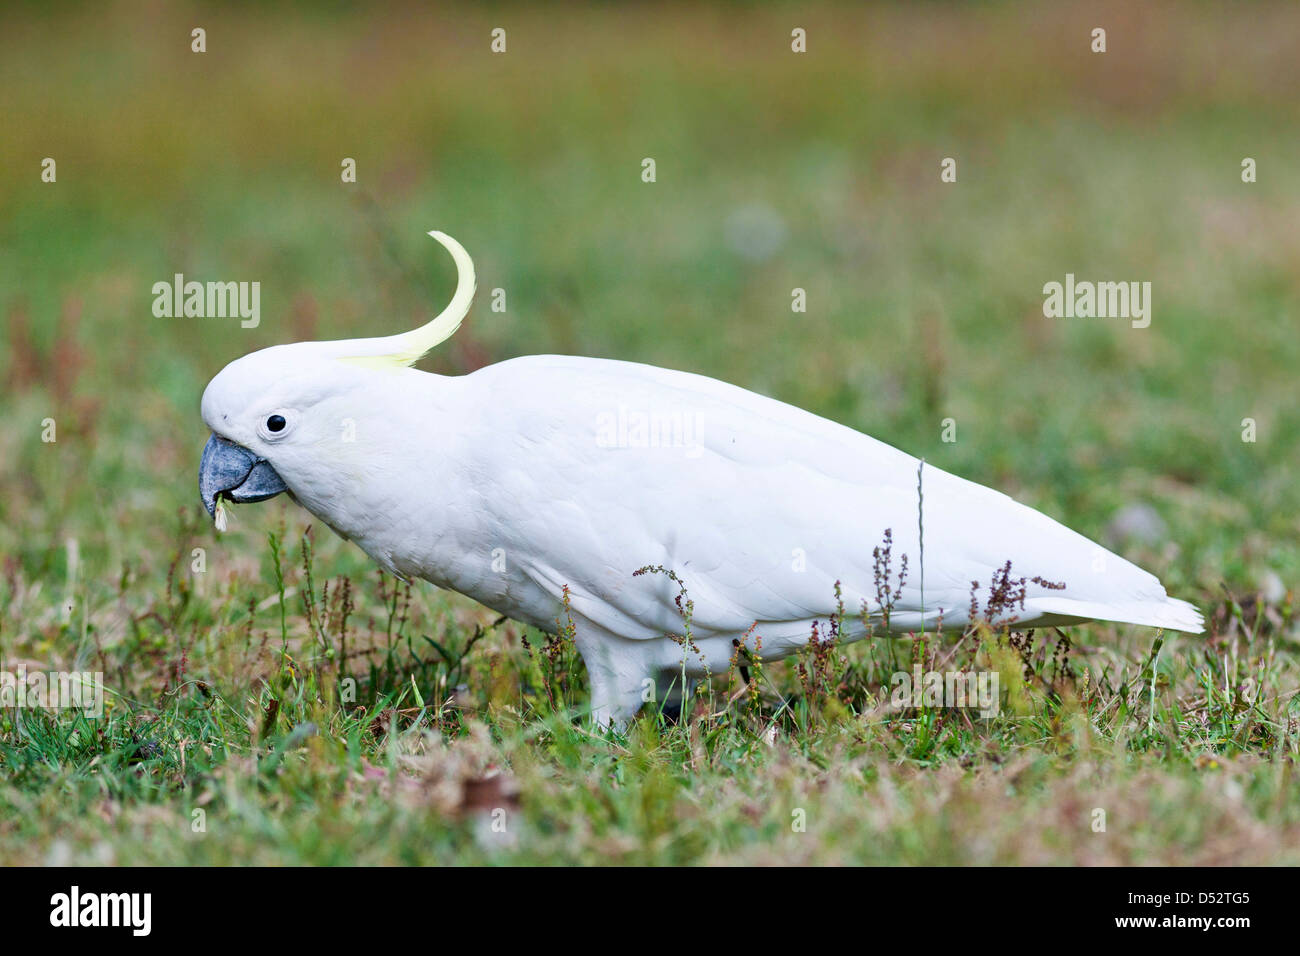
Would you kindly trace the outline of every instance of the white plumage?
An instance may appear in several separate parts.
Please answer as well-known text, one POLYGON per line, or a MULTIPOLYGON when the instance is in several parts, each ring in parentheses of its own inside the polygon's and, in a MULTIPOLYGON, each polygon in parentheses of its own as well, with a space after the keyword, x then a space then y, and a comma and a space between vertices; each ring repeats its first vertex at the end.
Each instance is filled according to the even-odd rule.
POLYGON ((455 329, 473 297, 470 257, 451 238, 432 232, 456 257, 462 276, 453 305, 425 328, 396 337, 276 346, 236 360, 212 380, 203 397, 202 415, 213 432, 199 480, 210 512, 221 497, 256 501, 282 489, 390 571, 452 589, 537 628, 554 629, 566 585, 579 648, 590 672, 593 714, 601 721, 627 719, 643 702, 644 681, 683 667, 682 621, 677 584, 662 574, 633 575, 639 567, 661 566, 677 573, 693 602, 692 632, 698 651, 685 651, 687 673, 725 672, 737 640, 762 638, 762 657, 786 656, 807 642, 814 624, 836 613, 835 581, 841 581, 848 639, 862 637, 858 611, 865 600, 874 620, 881 618, 872 550, 892 532, 892 591, 904 553, 910 569, 889 617, 891 631, 967 624, 974 581, 983 602, 995 573, 1011 561, 1011 578, 1038 579, 1064 588, 1026 581, 1023 606, 993 616, 1030 626, 1095 619, 1201 632, 1201 617, 1190 604, 1169 598, 1157 578, 1049 518, 995 491, 950 475, 872 438, 784 403, 698 375, 624 362, 565 356, 520 357, 455 378, 404 367, 455 329), (917 506, 925 528, 923 568, 917 506))

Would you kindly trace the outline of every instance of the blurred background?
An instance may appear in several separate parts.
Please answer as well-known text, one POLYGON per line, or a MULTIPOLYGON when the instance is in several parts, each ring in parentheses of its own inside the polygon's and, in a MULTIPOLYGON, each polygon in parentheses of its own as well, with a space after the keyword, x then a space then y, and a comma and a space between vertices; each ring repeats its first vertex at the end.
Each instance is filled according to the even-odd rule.
MULTIPOLYGON (((526 353, 555 352, 612 357, 702 372, 810 409, 1026 501, 1160 574, 1170 589, 1205 606, 1223 592, 1289 589, 1300 575, 1300 413, 1297 409, 1300 107, 1300 9, 1293 4, 1057 4, 425 6, 157 4, 9 5, 0 16, 0 360, 0 551, 11 579, 63 581, 77 561, 85 590, 112 593, 120 571, 160 581, 173 555, 178 521, 230 561, 262 559, 239 541, 298 514, 286 500, 239 511, 235 538, 215 543, 201 522, 194 476, 206 432, 197 410, 204 384, 226 363, 254 349, 291 340, 397 333, 441 310, 455 284, 450 259, 423 234, 436 227, 462 240, 479 265, 479 302, 457 336, 422 365, 451 374, 526 353), (1152 326, 1138 330, 1122 319, 1045 319, 1042 286, 1065 278, 1152 282, 1152 326), (154 317, 152 286, 180 272, 188 279, 261 282, 261 321, 154 317), (957 159, 957 183, 940 183, 942 158, 957 159), (1092 28, 1107 30, 1107 53, 1090 52, 1092 28), (1242 158, 1257 160, 1258 183, 1241 182, 1242 158), (807 54, 791 52, 793 28, 807 30, 807 54), (793 288, 807 290, 807 313, 791 312, 793 288), (357 183, 341 182, 341 161, 356 159, 357 183), (57 182, 41 182, 43 158, 57 160, 57 182), (57 420, 57 442, 42 443, 43 419, 57 420), (206 30, 206 53, 191 52, 193 28, 206 30), (491 289, 505 289, 506 312, 490 310, 491 289), (489 48, 495 27, 506 29, 506 53, 489 48), (1244 418, 1257 422, 1257 442, 1242 442, 1244 418), (656 182, 641 181, 645 157, 656 160, 656 182), (957 442, 941 441, 945 418, 955 419, 957 442)), ((358 552, 336 550, 337 560, 367 566, 358 552)))

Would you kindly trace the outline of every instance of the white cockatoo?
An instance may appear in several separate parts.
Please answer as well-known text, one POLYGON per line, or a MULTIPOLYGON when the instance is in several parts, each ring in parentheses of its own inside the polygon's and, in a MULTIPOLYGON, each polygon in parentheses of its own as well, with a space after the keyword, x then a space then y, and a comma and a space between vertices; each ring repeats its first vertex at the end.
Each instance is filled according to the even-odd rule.
POLYGON ((839 640, 853 640, 886 623, 891 632, 963 627, 974 614, 1027 627, 1103 620, 1200 633, 1202 616, 1191 604, 1170 598, 1157 578, 1044 515, 996 491, 946 473, 866 435, 782 402, 703 376, 627 362, 557 355, 522 356, 461 376, 440 376, 409 367, 457 330, 475 295, 473 262, 458 241, 437 231, 428 233, 450 251, 460 272, 456 292, 444 312, 418 329, 394 336, 279 345, 231 362, 206 386, 201 415, 212 433, 202 455, 199 482, 203 504, 222 526, 222 501, 257 501, 284 492, 395 575, 426 580, 546 632, 571 623, 590 678, 592 716, 601 723, 627 721, 650 695, 651 682, 726 672, 740 645, 765 660, 792 654, 844 607, 839 640), (882 591, 876 550, 889 529, 892 570, 882 591), (1011 595, 993 607, 972 604, 973 583, 1011 595), (898 574, 905 554, 910 568, 901 583, 898 574), (634 574, 647 566, 673 572, 634 574))

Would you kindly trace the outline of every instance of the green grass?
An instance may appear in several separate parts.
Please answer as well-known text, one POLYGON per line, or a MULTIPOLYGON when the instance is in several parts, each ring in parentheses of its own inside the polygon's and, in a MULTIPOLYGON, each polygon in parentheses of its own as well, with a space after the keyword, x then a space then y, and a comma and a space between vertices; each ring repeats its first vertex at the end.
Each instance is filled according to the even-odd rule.
POLYGON ((1111 53, 1085 52, 1094 15, 1080 8, 996 5, 865 10, 817 7, 515 10, 385 18, 170 7, 145 23, 128 11, 7 11, 0 22, 0 366, 0 665, 102 671, 111 694, 106 717, 0 709, 0 863, 794 862, 1297 863, 1300 793, 1292 778, 1300 739, 1300 644, 1292 606, 1300 568, 1300 416, 1295 399, 1300 187, 1287 164, 1300 148, 1291 94, 1300 71, 1284 43, 1298 23, 1289 6, 1107 8, 1111 53), (283 500, 236 510, 233 532, 217 538, 197 504, 198 395, 222 364, 257 347, 300 338, 379 334, 413 327, 451 294, 451 268, 423 233, 434 226, 456 235, 477 259, 481 299, 459 334, 423 366, 446 374, 547 350, 623 358, 703 372, 809 408, 1016 497, 1117 548, 1209 614, 1208 636, 1163 635, 1104 624, 1071 629, 1068 656, 1054 634, 873 641, 760 668, 752 694, 722 675, 671 725, 648 713, 622 734, 585 729, 586 678, 570 643, 502 622, 460 597, 382 579, 367 558, 283 500), (889 674, 922 658, 997 669, 1009 698, 999 718, 888 706, 889 674), (1066 275, 1152 281, 1153 324, 1043 319, 1041 286, 1066 275), (150 287, 173 275, 262 281, 262 324, 152 317, 150 287), (784 237, 767 260, 751 261, 731 247, 727 222, 754 204, 781 220, 784 237), (1115 514, 1134 502, 1156 509, 1168 533, 1154 541, 1106 538, 1115 514), (787 52, 791 25, 809 29, 809 55, 787 52), (507 26, 510 53, 488 54, 489 29, 507 26), (189 53, 189 29, 207 24, 209 53, 189 53), (341 157, 358 158, 359 183, 338 182, 341 157), (938 182, 943 156, 959 159, 958 184, 938 182), (1245 155, 1259 160, 1259 183, 1239 181, 1245 155), (39 182, 42 157, 57 158, 58 183, 39 182), (809 312, 790 313, 791 288, 808 290, 809 312), (657 159, 658 183, 639 181, 642 157, 657 159), (485 292, 506 289, 507 312, 491 312, 485 292), (1258 442, 1240 440, 1245 417, 1258 421, 1258 442), (57 420, 57 442, 41 442, 45 418, 57 420))

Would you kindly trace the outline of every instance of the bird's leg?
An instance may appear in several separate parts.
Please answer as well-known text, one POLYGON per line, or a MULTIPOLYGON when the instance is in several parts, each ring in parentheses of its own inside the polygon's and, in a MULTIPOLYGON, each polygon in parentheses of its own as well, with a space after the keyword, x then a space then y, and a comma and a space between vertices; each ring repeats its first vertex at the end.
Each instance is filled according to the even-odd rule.
POLYGON ((644 704, 653 698, 654 684, 650 662, 651 648, 646 646, 649 642, 627 640, 591 625, 579 624, 576 628, 575 641, 587 667, 591 696, 591 718, 597 726, 624 727, 644 704))
POLYGON ((596 725, 603 727, 611 726, 622 730, 644 704, 644 695, 649 694, 650 678, 608 672, 599 666, 588 668, 591 690, 591 718, 596 725))

